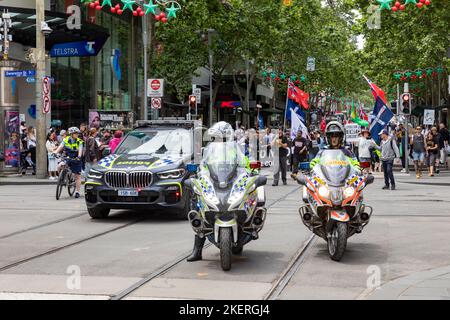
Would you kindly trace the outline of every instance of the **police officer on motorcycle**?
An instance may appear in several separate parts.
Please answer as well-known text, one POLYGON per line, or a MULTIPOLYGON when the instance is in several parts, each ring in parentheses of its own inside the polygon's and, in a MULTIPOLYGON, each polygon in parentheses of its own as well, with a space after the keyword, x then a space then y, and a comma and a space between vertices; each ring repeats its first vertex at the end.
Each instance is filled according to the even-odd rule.
MULTIPOLYGON (((200 174, 209 174, 208 163, 208 159, 214 158, 216 156, 213 151, 209 150, 212 143, 218 142, 221 143, 229 143, 235 146, 233 149, 234 155, 227 155, 227 159, 233 159, 237 162, 238 170, 246 170, 249 166, 249 161, 235 141, 234 131, 231 125, 226 122, 222 121, 215 124, 209 129, 207 133, 210 143, 204 150, 204 156, 200 168, 200 174)), ((206 239, 205 237, 201 238, 197 235, 195 235, 194 246, 192 253, 187 259, 188 262, 202 260, 202 250, 206 239)))
MULTIPOLYGON (((345 155, 348 159, 351 164, 357 171, 361 171, 358 160, 351 150, 345 148, 345 130, 342 124, 337 121, 332 121, 327 124, 325 132, 327 140, 328 145, 325 149, 340 149, 345 155)), ((320 162, 320 160, 323 150, 320 150, 314 159, 311 160, 310 165, 311 169, 320 162)))

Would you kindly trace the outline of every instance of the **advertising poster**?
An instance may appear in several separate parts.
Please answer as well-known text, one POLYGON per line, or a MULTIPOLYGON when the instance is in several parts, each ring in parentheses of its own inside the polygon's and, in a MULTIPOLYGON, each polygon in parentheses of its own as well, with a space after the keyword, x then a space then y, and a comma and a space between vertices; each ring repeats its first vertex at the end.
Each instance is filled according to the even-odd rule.
POLYGON ((20 116, 19 111, 12 111, 6 110, 4 120, 5 118, 4 148, 5 152, 5 164, 4 162, 5 167, 10 167, 18 168, 20 164, 20 137, 19 133, 20 125, 20 116))
POLYGON ((133 113, 126 111, 109 111, 93 110, 89 110, 89 128, 94 128, 99 129, 99 128, 112 130, 119 129, 123 129, 132 128, 133 124, 133 113))

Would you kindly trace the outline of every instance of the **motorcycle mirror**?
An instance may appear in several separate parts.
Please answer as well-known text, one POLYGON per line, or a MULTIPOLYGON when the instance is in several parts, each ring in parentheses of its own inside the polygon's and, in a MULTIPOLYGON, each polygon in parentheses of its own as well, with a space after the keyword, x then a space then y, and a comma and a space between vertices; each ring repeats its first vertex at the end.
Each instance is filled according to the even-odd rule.
POLYGON ((304 174, 300 173, 298 173, 296 177, 297 182, 301 185, 306 185, 306 178, 304 174))
POLYGON ((368 175, 366 179, 366 183, 367 185, 373 183, 374 181, 374 176, 372 175, 368 175))
POLYGON ((255 188, 257 188, 261 186, 266 185, 267 181, 267 177, 265 176, 258 176, 258 177, 255 181, 255 188))

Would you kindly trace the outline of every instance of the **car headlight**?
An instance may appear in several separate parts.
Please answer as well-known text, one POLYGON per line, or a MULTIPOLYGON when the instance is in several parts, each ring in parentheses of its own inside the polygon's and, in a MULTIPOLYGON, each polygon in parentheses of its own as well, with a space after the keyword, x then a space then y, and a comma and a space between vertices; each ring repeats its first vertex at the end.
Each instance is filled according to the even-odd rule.
POLYGON ((101 179, 103 177, 103 173, 94 169, 91 169, 88 174, 88 178, 95 179, 101 179))
POLYGON ((329 196, 330 192, 329 188, 326 186, 323 185, 319 187, 318 192, 321 197, 326 198, 329 196))
POLYGON ((347 198, 352 197, 355 191, 355 189, 353 187, 349 186, 350 187, 346 187, 343 192, 344 197, 347 198))
POLYGON ((161 172, 157 174, 159 179, 176 179, 181 177, 184 175, 185 171, 184 169, 175 169, 177 170, 173 170, 161 172))

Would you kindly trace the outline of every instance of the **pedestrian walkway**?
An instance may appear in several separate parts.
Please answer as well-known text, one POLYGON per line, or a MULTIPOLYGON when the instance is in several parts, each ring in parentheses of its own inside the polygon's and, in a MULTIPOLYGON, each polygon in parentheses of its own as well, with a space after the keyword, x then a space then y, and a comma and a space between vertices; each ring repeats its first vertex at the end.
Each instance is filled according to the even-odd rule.
POLYGON ((432 300, 450 300, 450 266, 447 266, 416 273, 390 281, 366 295, 359 298, 371 300, 432 300))

